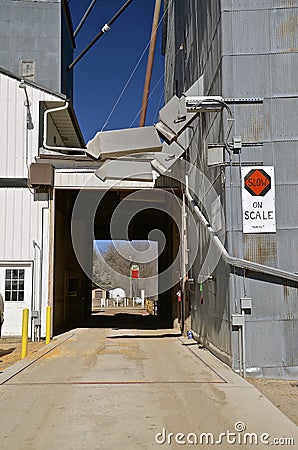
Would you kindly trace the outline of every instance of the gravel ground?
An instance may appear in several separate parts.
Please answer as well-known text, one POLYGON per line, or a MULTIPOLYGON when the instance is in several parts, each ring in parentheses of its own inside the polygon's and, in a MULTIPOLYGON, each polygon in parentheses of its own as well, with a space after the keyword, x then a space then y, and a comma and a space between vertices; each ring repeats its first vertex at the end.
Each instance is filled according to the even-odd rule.
POLYGON ((297 425, 298 425, 298 380, 288 381, 276 380, 250 379, 246 379, 253 385, 266 397, 297 425))
MULTIPOLYGON (((21 359, 21 338, 0 338, 0 374, 5 369, 13 364, 17 362, 21 359)), ((30 359, 34 359, 37 355, 38 350, 44 346, 46 341, 42 340, 39 342, 28 342, 28 350, 27 357, 30 359)))

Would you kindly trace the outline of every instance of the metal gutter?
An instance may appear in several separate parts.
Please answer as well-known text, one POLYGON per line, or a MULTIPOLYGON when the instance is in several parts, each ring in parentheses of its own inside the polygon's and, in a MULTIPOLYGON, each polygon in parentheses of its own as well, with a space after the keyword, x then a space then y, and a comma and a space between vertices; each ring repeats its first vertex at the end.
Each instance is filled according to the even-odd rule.
POLYGON ((47 143, 48 117, 49 114, 55 112, 66 110, 67 110, 69 106, 69 102, 65 100, 65 104, 62 106, 45 110, 44 114, 43 135, 43 145, 44 149, 46 149, 50 151, 61 152, 59 153, 66 152, 70 153, 74 152, 77 154, 85 154, 85 150, 81 148, 74 148, 58 146, 49 146, 47 143))
POLYGON ((298 283, 298 276, 297 274, 285 271, 269 266, 264 265, 251 261, 246 260, 231 256, 226 249, 220 240, 204 215, 200 209, 191 195, 188 188, 187 184, 186 182, 185 193, 188 200, 193 207, 194 211, 196 215, 207 230, 213 242, 221 253, 222 257, 225 262, 231 266, 239 268, 253 271, 267 275, 280 278, 298 283))

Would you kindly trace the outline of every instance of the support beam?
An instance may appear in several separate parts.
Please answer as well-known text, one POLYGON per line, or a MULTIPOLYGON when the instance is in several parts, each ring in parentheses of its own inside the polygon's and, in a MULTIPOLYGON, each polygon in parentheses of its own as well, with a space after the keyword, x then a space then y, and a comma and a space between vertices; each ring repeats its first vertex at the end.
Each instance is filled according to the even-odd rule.
POLYGON ((153 68, 154 56, 156 46, 156 42, 160 12, 161 4, 161 0, 156 0, 152 26, 152 29, 150 43, 146 72, 143 95, 139 126, 144 128, 145 124, 147 110, 149 94, 153 68))

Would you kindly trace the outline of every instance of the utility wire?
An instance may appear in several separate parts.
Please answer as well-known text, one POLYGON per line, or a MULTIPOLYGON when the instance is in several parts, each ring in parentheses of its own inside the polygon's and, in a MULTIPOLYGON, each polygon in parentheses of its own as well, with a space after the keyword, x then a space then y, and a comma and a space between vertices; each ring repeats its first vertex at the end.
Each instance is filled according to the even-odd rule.
POLYGON ((88 16, 92 10, 97 0, 92 0, 89 6, 85 12, 83 16, 73 34, 74 38, 76 37, 86 20, 88 16))
MULTIPOLYGON (((102 128, 101 130, 102 132, 108 123, 112 115, 119 103, 131 80, 132 79, 144 56, 147 50, 150 45, 152 37, 150 39, 140 57, 132 72, 124 86, 118 97, 102 128)), ((170 0, 167 7, 164 12, 158 24, 157 28, 159 28, 160 24, 162 23, 165 16, 173 0, 170 0)))
POLYGON ((125 10, 132 2, 134 0, 127 0, 126 2, 116 14, 103 26, 101 30, 95 37, 79 55, 73 62, 69 65, 68 70, 71 70, 80 60, 91 48, 97 41, 97 40, 105 34, 109 30, 111 26, 125 10))
MULTIPOLYGON (((153 94, 162 80, 163 80, 164 76, 164 74, 162 74, 162 75, 158 81, 156 83, 149 96, 149 100, 153 94)), ((129 127, 130 128, 131 128, 138 117, 142 108, 141 106, 136 114, 134 118, 129 127)), ((158 109, 160 105, 162 100, 162 97, 164 93, 164 88, 161 93, 161 95, 159 99, 158 107, 158 109)), ((154 117, 156 117, 158 111, 157 110, 154 117)))
POLYGON ((161 93, 157 107, 155 113, 153 117, 155 122, 158 118, 158 114, 162 104, 164 102, 164 98, 165 92, 164 88, 163 88, 161 93))

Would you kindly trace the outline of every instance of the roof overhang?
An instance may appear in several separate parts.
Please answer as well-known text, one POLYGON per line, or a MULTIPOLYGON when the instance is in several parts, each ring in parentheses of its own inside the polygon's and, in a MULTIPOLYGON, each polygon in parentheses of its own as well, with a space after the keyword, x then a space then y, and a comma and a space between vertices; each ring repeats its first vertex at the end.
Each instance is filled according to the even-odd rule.
MULTIPOLYGON (((84 139, 82 134, 74 111, 71 103, 69 103, 69 108, 59 111, 54 111, 49 114, 63 142, 66 147, 82 149, 85 148, 85 144, 84 139)), ((66 101, 45 101, 44 104, 46 110, 60 107, 64 105, 66 101)))

